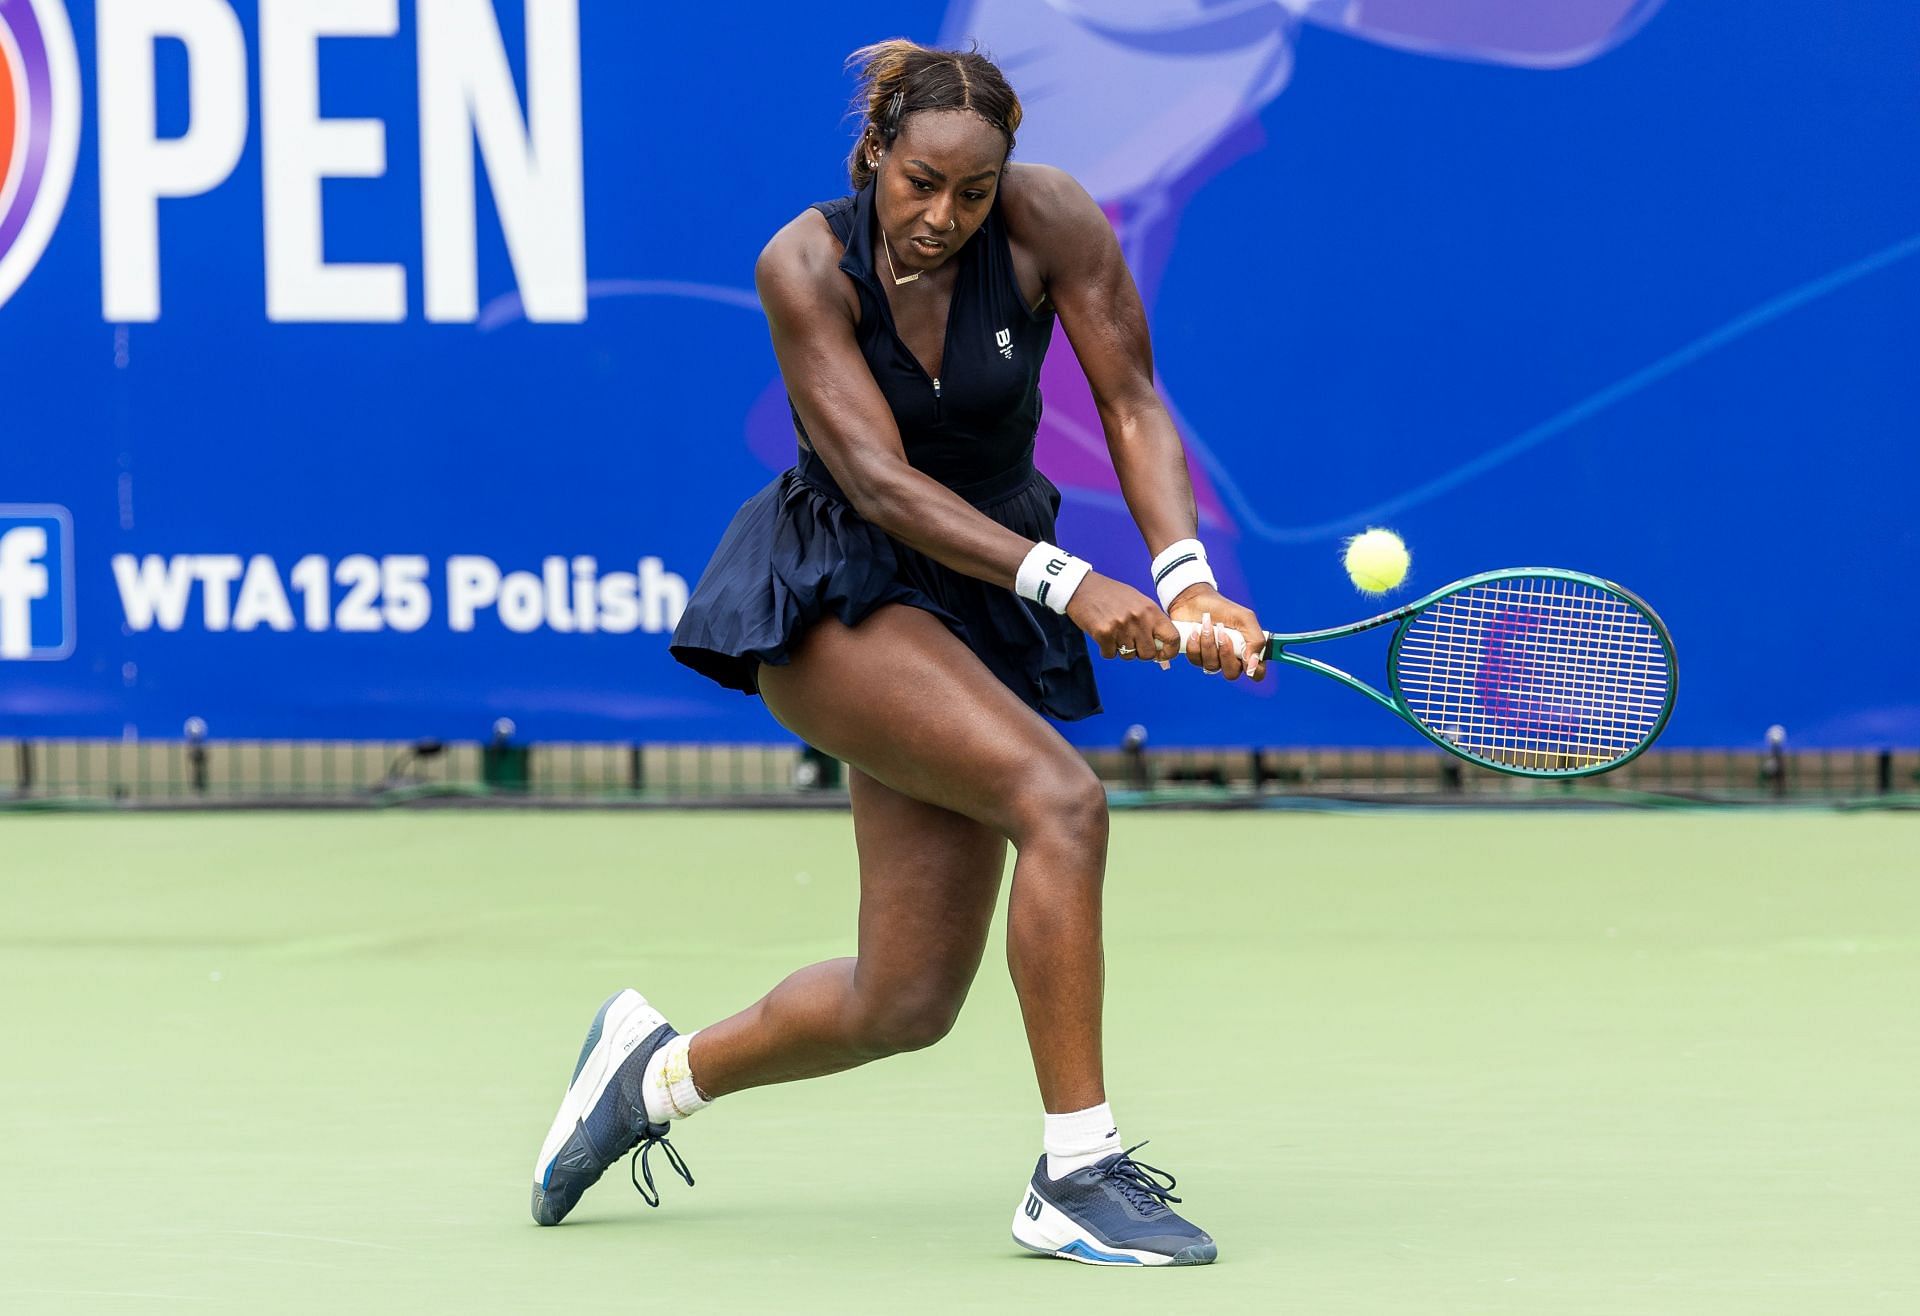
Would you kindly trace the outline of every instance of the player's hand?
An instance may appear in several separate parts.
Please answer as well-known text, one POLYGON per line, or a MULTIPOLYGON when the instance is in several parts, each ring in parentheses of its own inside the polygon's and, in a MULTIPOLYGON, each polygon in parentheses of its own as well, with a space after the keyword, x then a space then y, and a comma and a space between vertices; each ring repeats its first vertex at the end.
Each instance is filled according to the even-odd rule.
POLYGON ((1180 649, 1177 629, 1153 599, 1135 589, 1096 572, 1089 572, 1073 595, 1066 616, 1095 641, 1104 657, 1151 661, 1172 658, 1180 649))
POLYGON ((1244 673, 1257 681, 1266 675, 1265 632, 1254 613, 1221 595, 1215 588, 1197 583, 1181 593, 1174 601, 1170 614, 1174 620, 1199 624, 1202 628, 1191 637, 1186 647, 1187 658, 1208 673, 1222 673, 1231 681, 1244 673), (1244 656, 1237 654, 1229 637, 1216 633, 1221 626, 1237 632, 1245 639, 1246 651, 1244 656))

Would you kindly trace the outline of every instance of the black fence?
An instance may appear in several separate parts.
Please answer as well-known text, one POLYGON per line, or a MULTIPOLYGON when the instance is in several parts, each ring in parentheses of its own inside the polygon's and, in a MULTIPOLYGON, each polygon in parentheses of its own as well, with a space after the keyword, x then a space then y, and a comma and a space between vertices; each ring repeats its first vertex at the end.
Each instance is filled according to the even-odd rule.
MULTIPOLYGON (((846 800, 842 765, 801 745, 643 745, 189 740, 185 741, 0 741, 0 808, 341 807, 453 800, 509 805, 836 806, 846 800)), ((1234 805, 1299 799, 1418 803, 1815 804, 1910 805, 1920 801, 1920 750, 1657 749, 1606 775, 1569 782, 1516 778, 1478 768, 1436 750, 1269 747, 1186 749, 1133 746, 1084 752, 1118 805, 1234 805)))

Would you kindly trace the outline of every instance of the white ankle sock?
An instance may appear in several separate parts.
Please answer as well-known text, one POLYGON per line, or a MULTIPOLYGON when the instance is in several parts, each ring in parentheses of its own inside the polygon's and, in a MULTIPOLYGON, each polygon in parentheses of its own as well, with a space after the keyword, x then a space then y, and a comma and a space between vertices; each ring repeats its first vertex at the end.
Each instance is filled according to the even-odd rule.
POLYGON ((690 1043, 699 1030, 672 1038, 649 1058, 643 1077, 643 1097, 649 1119, 661 1123, 691 1115, 711 1103, 699 1091, 694 1082, 690 1067, 689 1054, 690 1043))
POLYGON ((1058 1179, 1124 1149, 1108 1103, 1102 1103, 1085 1110, 1061 1114, 1049 1113, 1045 1115, 1044 1143, 1049 1177, 1058 1179))

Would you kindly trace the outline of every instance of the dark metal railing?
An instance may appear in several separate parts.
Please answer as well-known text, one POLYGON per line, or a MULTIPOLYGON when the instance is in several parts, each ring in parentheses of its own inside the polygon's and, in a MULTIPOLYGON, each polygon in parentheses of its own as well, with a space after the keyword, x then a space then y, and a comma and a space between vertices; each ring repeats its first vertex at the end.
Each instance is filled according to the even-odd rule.
MULTIPOLYGON (((0 804, 14 807, 368 805, 430 800, 560 804, 832 804, 846 799, 839 764, 800 745, 539 744, 400 742, 0 740, 0 804)), ((1753 803, 1898 802, 1920 795, 1920 749, 1803 750, 1657 749, 1605 776, 1569 783, 1513 778, 1469 766, 1436 750, 1296 747, 1154 748, 1130 744, 1083 752, 1120 804, 1256 802, 1284 798, 1479 803, 1576 801, 1753 803)))

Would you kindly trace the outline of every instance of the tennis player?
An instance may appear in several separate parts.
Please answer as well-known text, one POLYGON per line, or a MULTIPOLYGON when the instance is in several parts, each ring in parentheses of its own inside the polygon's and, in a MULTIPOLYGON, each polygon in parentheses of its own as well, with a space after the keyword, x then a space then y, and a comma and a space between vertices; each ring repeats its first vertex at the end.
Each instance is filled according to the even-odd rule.
POLYGON ((1211 674, 1263 676, 1258 653, 1243 660, 1219 627, 1260 635, 1257 617, 1220 594, 1197 533, 1194 497, 1180 442, 1155 387, 1142 305, 1106 216, 1060 169, 1009 161, 1022 108, 999 69, 985 57, 893 40, 855 52, 864 115, 849 162, 853 195, 811 207, 772 237, 755 270, 798 433, 798 463, 739 509, 693 594, 671 644, 675 658, 724 685, 760 696, 784 727, 849 764, 861 892, 857 956, 802 967, 741 1013, 684 1035, 630 988, 602 1005, 534 1170, 533 1216, 558 1224, 603 1172, 636 1146, 634 1183, 657 1206, 647 1154, 657 1144, 689 1185, 693 1180, 667 1137, 670 1124, 739 1089, 829 1074, 936 1042, 950 1030, 981 960, 1010 841, 1016 852, 1006 946, 1045 1110, 1042 1154, 1014 1210, 1014 1240, 1033 1251, 1101 1264, 1202 1264, 1216 1259, 1214 1239, 1172 1209, 1174 1178, 1130 1156, 1103 1083, 1101 902, 1109 823, 1102 784, 1046 718, 1074 720, 1100 711, 1087 637, 1107 659, 1166 662, 1182 652, 1173 619, 1199 623, 1184 653, 1211 674), (1145 543, 1157 601, 1053 543, 1059 492, 1031 463, 1041 403, 1036 383, 1057 316, 1093 388, 1116 474, 1145 543))

